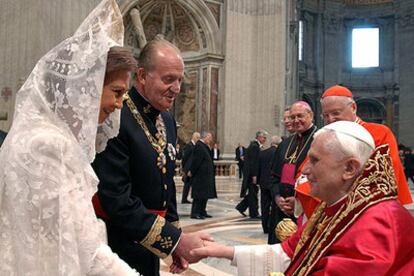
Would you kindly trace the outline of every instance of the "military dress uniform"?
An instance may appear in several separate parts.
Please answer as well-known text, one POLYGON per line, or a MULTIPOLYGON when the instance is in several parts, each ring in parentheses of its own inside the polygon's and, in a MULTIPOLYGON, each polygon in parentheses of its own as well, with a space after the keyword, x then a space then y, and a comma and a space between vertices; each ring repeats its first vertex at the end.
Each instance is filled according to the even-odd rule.
POLYGON ((175 145, 177 138, 176 123, 171 114, 167 112, 160 112, 152 107, 133 87, 126 97, 121 113, 121 123, 119 135, 109 141, 105 151, 96 156, 93 167, 100 180, 97 195, 93 198, 96 213, 105 220, 107 228, 109 246, 125 261, 143 275, 159 275, 159 258, 163 258, 169 255, 175 247, 181 234, 178 221, 175 184, 173 180, 175 169, 175 145))

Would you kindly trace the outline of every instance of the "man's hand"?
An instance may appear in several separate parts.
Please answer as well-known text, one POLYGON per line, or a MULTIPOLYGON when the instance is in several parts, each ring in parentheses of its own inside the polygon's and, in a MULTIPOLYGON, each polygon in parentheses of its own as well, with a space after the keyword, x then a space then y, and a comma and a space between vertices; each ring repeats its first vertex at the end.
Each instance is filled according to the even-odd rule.
POLYGON ((174 274, 177 273, 181 273, 187 269, 189 265, 188 261, 183 257, 177 255, 176 252, 173 252, 172 257, 173 262, 170 267, 170 272, 174 274))
POLYGON ((190 255, 190 251, 193 249, 203 247, 203 243, 206 241, 214 241, 214 240, 209 234, 201 232, 196 232, 194 233, 182 233, 180 240, 175 250, 174 251, 174 255, 185 258, 189 263, 193 263, 197 262, 202 258, 200 257, 190 255))
POLYGON ((234 258, 234 247, 221 244, 215 242, 205 241, 204 243, 204 247, 199 248, 191 250, 190 253, 193 256, 199 258, 214 257, 221 258, 225 258, 231 260, 234 258))
POLYGON ((288 215, 293 215, 294 209, 294 201, 295 201, 294 197, 290 197, 286 198, 280 196, 276 196, 275 198, 275 202, 277 206, 281 209, 281 211, 288 215))
POLYGON ((191 178, 192 176, 192 175, 191 171, 188 171, 187 176, 191 178))
POLYGON ((257 184, 257 178, 258 177, 254 176, 252 178, 252 184, 257 184))

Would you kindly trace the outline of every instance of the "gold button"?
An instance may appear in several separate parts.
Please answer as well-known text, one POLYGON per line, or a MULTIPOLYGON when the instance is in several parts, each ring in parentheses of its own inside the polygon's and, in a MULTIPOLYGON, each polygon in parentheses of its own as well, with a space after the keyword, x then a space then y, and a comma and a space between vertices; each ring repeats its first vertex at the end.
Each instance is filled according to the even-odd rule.
POLYGON ((164 202, 163 206, 165 209, 166 205, 166 202, 164 202))

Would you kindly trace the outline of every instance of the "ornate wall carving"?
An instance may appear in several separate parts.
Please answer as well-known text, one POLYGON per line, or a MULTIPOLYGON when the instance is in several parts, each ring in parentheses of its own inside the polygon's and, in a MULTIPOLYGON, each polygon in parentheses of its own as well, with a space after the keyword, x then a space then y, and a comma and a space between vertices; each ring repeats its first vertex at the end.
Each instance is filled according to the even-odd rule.
POLYGON ((218 89, 219 73, 219 69, 217 68, 211 68, 211 81, 210 88, 211 86, 210 93, 210 112, 209 125, 209 129, 212 133, 214 138, 215 136, 216 138, 217 131, 217 127, 218 105, 218 89))
POLYGON ((218 26, 220 26, 221 12, 221 6, 220 4, 208 2, 206 0, 206 4, 207 6, 210 10, 214 17, 216 21, 218 26))
POLYGON ((182 86, 181 91, 175 102, 174 109, 174 116, 177 122, 178 126, 178 135, 180 143, 187 143, 191 138, 192 133, 196 130, 196 124, 195 119, 197 114, 196 109, 196 101, 198 88, 198 81, 197 81, 199 77, 198 70, 192 70, 188 72, 188 73, 182 86))

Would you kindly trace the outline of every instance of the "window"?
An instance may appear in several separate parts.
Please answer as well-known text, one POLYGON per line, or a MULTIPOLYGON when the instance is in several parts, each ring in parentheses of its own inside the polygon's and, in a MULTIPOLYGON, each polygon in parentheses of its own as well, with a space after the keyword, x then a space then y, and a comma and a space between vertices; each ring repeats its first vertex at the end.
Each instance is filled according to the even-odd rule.
POLYGON ((352 67, 356 68, 379 67, 379 28, 353 28, 352 33, 352 67))
POLYGON ((299 61, 302 61, 303 57, 303 22, 301 19, 299 22, 298 43, 298 57, 299 61))

